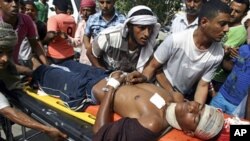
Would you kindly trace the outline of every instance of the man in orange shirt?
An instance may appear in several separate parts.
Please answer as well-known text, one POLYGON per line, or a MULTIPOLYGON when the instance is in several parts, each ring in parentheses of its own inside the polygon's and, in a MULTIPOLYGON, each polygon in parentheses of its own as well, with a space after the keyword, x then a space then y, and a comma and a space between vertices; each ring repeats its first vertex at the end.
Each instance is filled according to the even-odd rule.
POLYGON ((72 46, 68 44, 67 39, 63 38, 64 37, 58 36, 62 33, 66 33, 67 35, 72 37, 74 34, 76 29, 76 25, 75 21, 73 17, 67 14, 68 7, 70 4, 68 0, 54 0, 53 3, 55 5, 56 15, 49 18, 47 24, 47 34, 44 40, 48 45, 48 50, 47 54, 49 62, 57 64, 66 60, 73 59, 74 55, 74 51, 72 46))

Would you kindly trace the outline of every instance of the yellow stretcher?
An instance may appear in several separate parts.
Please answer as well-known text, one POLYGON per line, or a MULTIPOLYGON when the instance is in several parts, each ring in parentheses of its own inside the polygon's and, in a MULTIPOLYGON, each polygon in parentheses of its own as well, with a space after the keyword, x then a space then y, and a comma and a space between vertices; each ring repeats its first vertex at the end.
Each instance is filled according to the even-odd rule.
MULTIPOLYGON (((69 138, 68 140, 73 141, 90 141, 93 135, 92 130, 92 126, 95 121, 95 116, 98 110, 98 106, 90 106, 83 112, 77 112, 72 110, 65 106, 64 107, 63 101, 57 98, 47 95, 39 95, 39 92, 34 90, 29 87, 25 87, 24 90, 25 93, 21 92, 16 94, 16 93, 11 96, 12 102, 19 107, 23 108, 24 111, 29 114, 34 118, 43 123, 51 125, 68 134, 69 138)), ((191 137, 186 135, 181 131, 173 129, 163 136, 159 141, 200 141, 199 139, 191 137)), ((119 115, 114 114, 114 120, 121 118, 119 115)), ((220 138, 217 139, 220 140, 220 138)))

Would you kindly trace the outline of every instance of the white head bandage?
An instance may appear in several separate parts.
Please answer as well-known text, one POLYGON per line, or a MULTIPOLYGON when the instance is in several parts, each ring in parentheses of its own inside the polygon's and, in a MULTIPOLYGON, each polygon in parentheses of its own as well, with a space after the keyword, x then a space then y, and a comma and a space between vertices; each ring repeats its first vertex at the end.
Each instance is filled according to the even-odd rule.
POLYGON ((166 115, 166 119, 171 126, 177 129, 181 130, 181 128, 178 123, 176 117, 175 111, 176 103, 171 103, 167 108, 166 115))
POLYGON ((224 124, 224 117, 222 112, 215 108, 211 106, 205 105, 204 110, 204 112, 200 119, 200 121, 195 131, 195 136, 201 139, 206 140, 210 139, 217 135, 221 130, 224 124))
MULTIPOLYGON (((212 138, 216 136, 221 130, 224 124, 224 117, 222 112, 221 112, 217 109, 211 106, 207 105, 205 105, 203 114, 201 115, 199 123, 194 133, 196 137, 203 140, 207 140, 212 138)), ((176 103, 171 103, 168 107, 166 113, 166 119, 171 126, 177 129, 182 130, 177 121, 175 111, 176 103)))

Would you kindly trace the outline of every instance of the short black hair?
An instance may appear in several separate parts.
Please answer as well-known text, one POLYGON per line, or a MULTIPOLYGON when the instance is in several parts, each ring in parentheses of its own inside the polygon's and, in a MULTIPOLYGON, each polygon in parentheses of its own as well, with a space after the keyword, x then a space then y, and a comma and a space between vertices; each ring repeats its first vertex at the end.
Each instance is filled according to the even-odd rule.
POLYGON ((202 6, 200 11, 198 17, 199 22, 197 23, 200 23, 201 19, 205 17, 209 19, 213 19, 214 18, 220 13, 225 13, 230 14, 231 12, 231 10, 229 6, 225 3, 220 0, 210 0, 206 2, 202 5, 202 6))
POLYGON ((71 1, 67 0, 53 0, 53 5, 55 5, 60 11, 67 12, 68 8, 69 10, 69 6, 71 3, 71 1))
POLYGON ((32 5, 37 12, 38 10, 33 0, 24 0, 23 3, 24 7, 26 4, 32 5))
POLYGON ((246 6, 246 8, 244 12, 247 12, 249 9, 249 0, 233 0, 236 2, 241 4, 245 4, 246 6))

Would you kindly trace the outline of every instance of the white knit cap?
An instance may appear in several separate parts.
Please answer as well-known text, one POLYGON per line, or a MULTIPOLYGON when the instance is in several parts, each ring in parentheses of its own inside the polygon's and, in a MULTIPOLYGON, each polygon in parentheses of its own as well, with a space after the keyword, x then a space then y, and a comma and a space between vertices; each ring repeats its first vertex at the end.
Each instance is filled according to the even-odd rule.
POLYGON ((2 21, 0 21, 0 49, 13 49, 17 42, 17 37, 16 33, 13 29, 11 25, 2 21))

